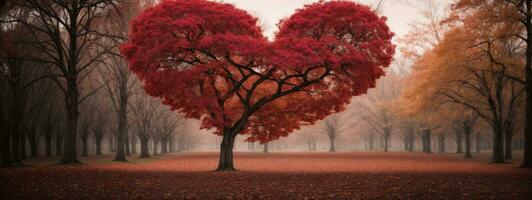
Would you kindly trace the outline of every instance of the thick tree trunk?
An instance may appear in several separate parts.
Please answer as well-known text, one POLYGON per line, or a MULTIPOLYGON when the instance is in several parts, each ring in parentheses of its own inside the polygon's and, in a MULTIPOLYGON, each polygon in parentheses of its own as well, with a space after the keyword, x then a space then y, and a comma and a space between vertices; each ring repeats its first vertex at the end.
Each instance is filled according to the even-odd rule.
POLYGON ((22 161, 20 157, 20 144, 19 140, 20 135, 19 131, 13 131, 11 135, 11 148, 12 146, 11 153, 11 162, 14 163, 19 163, 22 161))
POLYGON ((462 139, 463 139, 462 135, 463 134, 458 131, 456 131, 456 147, 457 149, 456 153, 463 153, 462 143, 463 143, 462 139))
POLYGON ((496 124, 494 128, 493 147, 492 158, 492 162, 490 163, 505 163, 504 154, 504 134, 502 128, 499 124, 496 124))
POLYGON ((513 149, 512 147, 513 143, 513 134, 507 132, 505 135, 505 159, 509 159, 509 160, 513 159, 512 153, 513 149))
POLYGON ((375 144, 374 135, 372 134, 370 135, 369 148, 370 150, 374 150, 375 148, 375 144))
POLYGON ((77 83, 76 76, 74 75, 67 78, 67 92, 65 95, 66 114, 67 128, 64 134, 64 138, 63 153, 60 163, 63 164, 71 164, 80 163, 77 157, 76 142, 79 112, 78 109, 79 102, 78 100, 79 94, 77 90, 77 83))
POLYGON ((224 133, 221 145, 220 146, 220 153, 219 164, 216 171, 233 171, 235 170, 233 162, 233 149, 235 136, 233 136, 231 131, 227 130, 224 130, 224 133))
POLYGON ((123 115, 119 113, 118 116, 119 117, 118 132, 116 147, 116 153, 114 161, 119 161, 126 162, 126 152, 125 145, 125 137, 127 133, 127 118, 123 115))
POLYGON ((148 148, 148 145, 149 139, 144 137, 139 137, 141 145, 140 143, 140 156, 138 157, 143 158, 151 157, 150 156, 148 148))

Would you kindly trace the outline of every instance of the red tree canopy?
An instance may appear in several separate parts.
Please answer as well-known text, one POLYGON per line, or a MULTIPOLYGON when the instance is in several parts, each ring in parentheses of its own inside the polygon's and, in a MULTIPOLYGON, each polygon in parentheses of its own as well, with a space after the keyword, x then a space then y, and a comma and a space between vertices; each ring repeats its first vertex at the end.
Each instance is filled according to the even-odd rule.
POLYGON ((304 123, 312 123, 334 112, 341 111, 353 96, 360 95, 375 85, 376 79, 385 74, 383 69, 390 64, 395 48, 391 41, 393 35, 385 23, 386 18, 377 16, 369 7, 350 2, 323 2, 315 3, 297 11, 293 16, 281 21, 275 41, 270 42, 263 36, 255 18, 231 5, 201 0, 167 0, 142 12, 139 16, 132 20, 129 40, 122 48, 122 52, 129 62, 130 69, 142 80, 147 94, 163 98, 163 103, 189 117, 202 120, 202 128, 215 128, 217 134, 250 134, 248 140, 265 142, 286 135, 304 123))

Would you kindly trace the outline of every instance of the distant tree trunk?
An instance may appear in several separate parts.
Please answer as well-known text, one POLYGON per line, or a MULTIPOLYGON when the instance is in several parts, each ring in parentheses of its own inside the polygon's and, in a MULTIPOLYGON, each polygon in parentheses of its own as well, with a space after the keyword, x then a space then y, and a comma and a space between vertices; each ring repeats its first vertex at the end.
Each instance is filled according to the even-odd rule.
POLYGON ((25 130, 23 131, 21 131, 21 137, 19 137, 20 147, 19 146, 20 159, 22 160, 26 160, 27 158, 26 148, 27 138, 26 140, 27 134, 25 130))
POLYGON ((130 156, 131 154, 130 144, 129 133, 126 133, 125 136, 125 142, 124 140, 125 148, 125 154, 126 156, 130 156))
POLYGON ((269 143, 264 143, 263 146, 263 153, 267 153, 265 154, 269 153, 269 148, 268 150, 269 143))
POLYGON ((162 139, 161 142, 161 154, 167 154, 168 152, 168 140, 166 139, 162 139))
POLYGON ((88 136, 89 135, 85 134, 81 137, 80 136, 82 143, 82 149, 81 156, 88 156, 88 136))
POLYGON ((468 158, 473 158, 472 154, 471 153, 471 139, 472 131, 470 127, 465 126, 464 129, 465 140, 466 146, 466 152, 465 157, 468 158))
POLYGON ((131 140, 131 154, 137 154, 137 147, 136 149, 137 143, 137 139, 136 135, 132 134, 131 137, 130 142, 131 140))
POLYGON ((330 143, 329 153, 330 152, 335 152, 336 150, 335 143, 336 135, 336 131, 334 130, 330 131, 329 131, 328 135, 330 143))
POLYGON ((456 134, 456 147, 457 149, 456 153, 463 153, 462 144, 463 143, 462 140, 462 133, 459 132, 461 131, 456 131, 455 136, 456 134))
POLYGON ((48 128, 45 128, 44 132, 45 140, 46 156, 52 156, 52 129, 48 128))
POLYGON ((158 150, 158 145, 159 141, 157 139, 153 139, 153 154, 154 156, 158 156, 159 155, 158 150))
POLYGON ((445 148, 446 150, 445 143, 445 136, 444 134, 440 134, 439 136, 438 134, 438 148, 440 153, 445 153, 445 148))
POLYGON ((375 149, 375 145, 374 134, 372 134, 370 135, 369 148, 370 150, 374 150, 375 149))
POLYGON ((115 152, 115 146, 114 137, 113 135, 115 134, 109 134, 108 139, 108 146, 109 152, 115 152))
POLYGON ((432 143, 431 130, 428 128, 424 128, 422 133, 423 151, 425 153, 432 153, 432 143))
POLYGON ((102 155, 101 146, 101 145, 103 138, 102 133, 100 133, 96 136, 95 137, 95 143, 96 149, 95 154, 98 155, 102 155))
POLYGON ((141 142, 140 147, 140 158, 143 158, 150 157, 149 151, 148 149, 148 145, 149 139, 146 137, 141 136, 140 138, 139 136, 140 144, 141 142))
POLYGON ((383 137, 384 143, 384 152, 388 152, 389 150, 389 144, 391 131, 390 128, 386 127, 384 129, 384 139, 383 137))
POLYGON ((56 134, 56 140, 55 138, 56 146, 56 154, 57 156, 61 156, 63 153, 63 133, 61 131, 57 131, 56 134))
POLYGON ((169 152, 175 152, 175 140, 174 136, 171 136, 168 142, 169 142, 168 148, 169 146, 169 152))
POLYGON ((39 150, 38 146, 39 142, 39 137, 36 132, 35 128, 31 128, 29 133, 28 135, 28 139, 30 143, 30 155, 31 157, 35 157, 39 156, 39 150))

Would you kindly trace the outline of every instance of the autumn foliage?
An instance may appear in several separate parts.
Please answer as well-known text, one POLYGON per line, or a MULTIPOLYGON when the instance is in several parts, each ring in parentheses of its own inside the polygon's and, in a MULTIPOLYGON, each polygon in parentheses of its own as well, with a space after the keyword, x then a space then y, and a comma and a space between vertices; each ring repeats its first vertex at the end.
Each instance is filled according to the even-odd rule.
POLYGON ((270 42, 263 36, 255 18, 231 5, 207 1, 168 0, 148 9, 132 20, 128 42, 122 46, 122 52, 129 62, 130 69, 143 81, 146 92, 153 96, 162 98, 163 103, 191 118, 201 119, 203 128, 214 128, 216 134, 223 135, 226 143, 233 144, 236 134, 250 134, 248 140, 265 142, 286 135, 304 123, 312 123, 334 112, 341 111, 353 96, 362 94, 375 85, 375 80, 385 74, 383 69, 390 64, 395 49, 391 42, 393 34, 386 25, 384 17, 378 17, 369 7, 350 2, 321 2, 307 6, 281 22, 274 41, 270 42))

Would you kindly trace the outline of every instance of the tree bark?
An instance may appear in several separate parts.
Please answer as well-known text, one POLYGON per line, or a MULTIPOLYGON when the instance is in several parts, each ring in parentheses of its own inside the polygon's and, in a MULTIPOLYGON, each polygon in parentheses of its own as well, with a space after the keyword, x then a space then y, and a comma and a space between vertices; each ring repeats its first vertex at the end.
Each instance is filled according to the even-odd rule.
POLYGON ((67 127, 66 131, 64 135, 63 154, 60 163, 63 164, 71 164, 80 163, 77 157, 76 142, 77 132, 79 113, 78 108, 79 102, 78 100, 79 94, 77 86, 77 80, 75 75, 70 75, 72 76, 67 77, 67 92, 65 95, 66 115, 67 127))
POLYGON ((224 131, 224 136, 223 134, 222 142, 220 148, 220 153, 219 164, 216 171, 233 171, 235 170, 233 162, 233 152, 234 140, 236 136, 236 133, 233 137, 233 133, 226 128, 224 131))
POLYGON ((45 131, 45 144, 46 152, 46 156, 52 156, 52 130, 48 128, 45 131))
POLYGON ((465 158, 473 158, 472 154, 471 153, 471 134, 472 136, 471 129, 469 127, 465 126, 464 129, 466 151, 465 154, 465 158))
POLYGON ((81 156, 88 156, 88 137, 89 136, 85 135, 81 137, 82 145, 82 149, 81 156))
POLYGON ((96 136, 95 139, 96 150, 95 151, 95 155, 102 155, 101 146, 102 141, 103 137, 100 135, 101 136, 96 136))
POLYGON ((334 152, 336 151, 335 142, 336 133, 333 131, 328 134, 329 138, 330 144, 329 152, 334 152))
POLYGON ((512 153, 513 149, 512 147, 513 143, 513 134, 508 132, 506 132, 505 137, 505 159, 509 159, 509 160, 513 159, 512 153))
POLYGON ((148 145, 149 139, 145 137, 139 137, 141 145, 140 143, 140 156, 138 157, 143 158, 151 157, 150 156, 148 148, 148 145))
POLYGON ((389 132, 391 131, 390 128, 386 128, 388 127, 384 128, 384 152, 388 152, 389 150, 389 144, 390 138, 389 138, 391 133, 389 132))
POLYGON ((431 140, 432 142, 431 134, 431 130, 429 128, 425 128, 424 130, 423 128, 423 135, 422 133, 423 139, 423 152, 426 153, 432 153, 432 145, 431 140))
POLYGON ((445 136, 444 134, 440 134, 439 136, 438 134, 438 149, 440 153, 445 153, 445 148, 446 150, 445 143, 445 136))
POLYGON ((137 147, 136 149, 137 144, 137 140, 136 135, 132 134, 134 135, 131 135, 130 141, 131 143, 131 154, 137 154, 137 147))
POLYGON ((463 144, 462 140, 463 139, 462 137, 462 133, 461 133, 458 131, 456 131, 456 146, 457 150, 456 153, 463 153, 462 142, 463 144))
POLYGON ((505 163, 504 154, 504 135, 503 130, 500 124, 496 124, 494 128, 493 147, 492 163, 505 163))
POLYGON ((56 155, 58 156, 62 156, 63 154, 63 133, 58 130, 56 133, 56 155))

